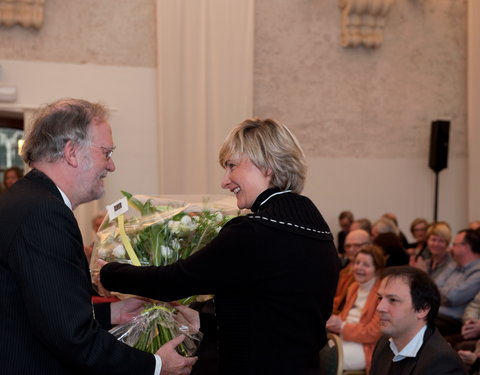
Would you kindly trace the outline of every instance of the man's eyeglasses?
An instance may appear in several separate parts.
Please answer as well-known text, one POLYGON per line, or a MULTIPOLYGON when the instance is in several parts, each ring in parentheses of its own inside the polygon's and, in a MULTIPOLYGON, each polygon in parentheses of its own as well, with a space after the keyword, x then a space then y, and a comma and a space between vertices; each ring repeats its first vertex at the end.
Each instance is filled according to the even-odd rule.
POLYGON ((344 247, 345 249, 356 248, 360 248, 368 244, 366 243, 348 243, 350 244, 345 244, 344 247))
POLYGON ((112 157, 114 151, 116 147, 115 146, 110 148, 102 146, 100 146, 92 144, 92 146, 96 147, 97 148, 101 149, 104 154, 106 162, 107 161, 109 161, 112 157))

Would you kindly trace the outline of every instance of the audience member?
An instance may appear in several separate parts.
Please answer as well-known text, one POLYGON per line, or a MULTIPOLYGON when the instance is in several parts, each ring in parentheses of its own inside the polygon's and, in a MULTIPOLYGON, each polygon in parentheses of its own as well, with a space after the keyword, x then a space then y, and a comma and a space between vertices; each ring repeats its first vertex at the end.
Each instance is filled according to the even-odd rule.
POLYGON ((398 231, 398 235, 401 241, 403 247, 405 250, 408 246, 408 241, 406 237, 399 227, 398 220, 395 214, 391 213, 385 213, 382 217, 389 219, 394 223, 398 231))
POLYGON ((477 340, 474 350, 458 350, 458 354, 462 360, 469 370, 468 375, 480 375, 480 340, 477 340))
POLYGON ((354 219, 353 213, 350 211, 342 211, 339 216, 338 218, 339 222, 339 225, 341 229, 338 233, 337 236, 337 249, 340 255, 342 255, 345 253, 344 246, 345 239, 347 234, 349 233, 351 224, 353 223, 354 219))
POLYGON ((365 246, 370 244, 370 235, 365 231, 361 229, 357 229, 348 233, 345 242, 345 250, 348 261, 347 265, 340 271, 340 273, 333 304, 333 313, 338 315, 343 308, 346 298, 348 287, 353 283, 354 279, 353 268, 352 266, 356 255, 365 246))
POLYGON ((451 335, 446 337, 447 341, 457 350, 467 350, 474 351, 477 340, 480 339, 480 292, 478 292, 474 298, 465 308, 462 319, 463 323, 460 334, 451 335))
POLYGON ((368 233, 370 235, 371 235, 372 227, 371 221, 367 218, 362 218, 354 221, 350 227, 350 231, 356 230, 358 229, 362 229, 368 233))
POLYGON ((454 375, 466 374, 466 370, 460 358, 435 328, 435 320, 440 303, 440 294, 435 284, 425 272, 408 266, 386 268, 378 292, 379 303, 377 307, 380 317, 380 328, 384 335, 378 342, 373 353, 370 375, 454 375))
POLYGON ((13 184, 23 177, 23 170, 18 167, 14 166, 13 167, 7 168, 4 172, 3 178, 3 182, 4 192, 9 190, 13 184))
POLYGON ((427 248, 415 256, 410 256, 409 265, 427 272, 434 281, 443 270, 453 264, 453 260, 449 251, 449 245, 452 236, 450 228, 448 224, 444 222, 435 222, 430 225, 427 230, 427 248))
POLYGON ((426 219, 422 218, 417 218, 412 221, 410 227, 410 231, 415 240, 413 243, 409 243, 407 249, 407 254, 416 256, 421 253, 427 246, 427 230, 429 225, 426 219))
POLYGON ((452 248, 452 256, 455 263, 451 264, 440 272, 435 279, 435 281, 439 289, 442 300, 436 324, 439 330, 444 336, 460 333, 462 325, 462 316, 467 305, 475 296, 480 290, 480 231, 476 230, 466 229, 458 232, 455 238, 452 248))
POLYGON ((345 306, 339 315, 332 315, 328 321, 326 326, 329 331, 340 335, 344 354, 344 370, 365 370, 369 371, 372 353, 375 345, 381 335, 379 323, 379 317, 376 311, 377 301, 377 292, 380 282, 380 274, 386 264, 382 249, 376 246, 369 245, 360 250, 357 254, 353 266, 353 272, 355 280, 348 290, 345 306))
POLYGON ((409 258, 402 245, 400 238, 396 234, 388 232, 390 233, 381 233, 373 240, 373 244, 378 246, 383 249, 386 259, 386 267, 405 265, 409 264, 409 258))
POLYGON ((82 237, 72 210, 81 204, 97 199, 104 193, 103 179, 116 168, 111 156, 114 148, 107 110, 103 106, 78 99, 64 99, 51 104, 41 110, 25 140, 22 157, 33 169, 0 197, 0 298, 2 302, 0 310, 0 361, 3 374, 160 374, 187 374, 197 359, 180 356, 174 349, 184 338, 178 337, 161 347, 156 356, 122 344, 106 330, 113 324, 125 323, 142 310, 145 301, 138 299, 128 299, 110 304, 98 304, 93 311, 91 299, 93 290, 87 261, 83 250, 82 237))
POLYGON ((469 227, 469 229, 471 229, 475 230, 480 229, 480 220, 477 220, 470 222, 469 227))
POLYGON ((382 217, 372 224, 372 230, 371 232, 372 236, 372 240, 374 240, 379 234, 386 233, 393 233, 398 236, 399 236, 399 230, 398 228, 392 220, 385 217, 382 217))

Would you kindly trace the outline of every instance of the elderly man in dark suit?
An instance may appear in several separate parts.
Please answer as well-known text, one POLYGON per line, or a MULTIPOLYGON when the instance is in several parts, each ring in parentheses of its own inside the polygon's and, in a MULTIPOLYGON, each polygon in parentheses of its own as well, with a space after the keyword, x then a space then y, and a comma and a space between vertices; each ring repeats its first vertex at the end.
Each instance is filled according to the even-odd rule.
POLYGON ((93 309, 91 301, 92 291, 87 261, 83 249, 81 234, 72 211, 80 204, 99 198, 104 192, 103 179, 116 168, 111 158, 114 147, 107 110, 101 105, 75 99, 64 99, 47 106, 41 111, 24 143, 23 158, 33 169, 0 198, 0 361, 3 374, 140 374, 151 375, 188 374, 196 358, 183 358, 174 351, 182 337, 177 338, 166 344, 154 355, 136 350, 121 343, 100 326, 128 321, 141 307, 142 300, 131 299, 93 309))
POLYGON ((385 336, 379 340, 373 353, 372 364, 370 375, 454 375, 466 374, 466 370, 459 357, 435 328, 434 323, 439 308, 440 300, 439 292, 435 284, 426 273, 412 267, 400 266, 387 268, 378 291, 379 301, 377 309, 380 315, 380 327, 385 336))

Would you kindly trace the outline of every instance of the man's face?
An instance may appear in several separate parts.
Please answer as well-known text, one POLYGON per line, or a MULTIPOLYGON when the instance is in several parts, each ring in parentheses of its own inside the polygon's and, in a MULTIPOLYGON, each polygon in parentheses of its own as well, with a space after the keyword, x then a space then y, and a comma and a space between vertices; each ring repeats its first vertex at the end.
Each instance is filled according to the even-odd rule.
POLYGON ((115 165, 112 159, 108 156, 110 151, 113 151, 114 147, 110 125, 105 121, 100 123, 91 125, 89 132, 92 140, 90 145, 79 150, 79 156, 80 160, 79 169, 77 177, 78 184, 79 200, 78 204, 88 202, 100 198, 104 193, 104 184, 103 180, 106 176, 108 172, 113 172, 115 169, 115 165))
POLYGON ((378 293, 379 302, 377 308, 380 318, 380 328, 382 333, 392 338, 399 349, 408 343, 422 327, 426 324, 425 319, 430 309, 415 311, 412 301, 410 287, 406 279, 399 277, 387 277, 381 281, 378 293))
POLYGON ((456 263, 460 265, 463 265, 464 261, 465 260, 463 260, 470 250, 468 243, 465 242, 465 234, 463 231, 462 233, 458 233, 455 238, 451 249, 452 256, 456 263))
POLYGON ((368 235, 364 231, 360 230, 354 230, 356 231, 349 232, 347 236, 346 236, 344 248, 345 248, 345 252, 349 261, 353 263, 356 255, 362 247, 368 244, 368 235))

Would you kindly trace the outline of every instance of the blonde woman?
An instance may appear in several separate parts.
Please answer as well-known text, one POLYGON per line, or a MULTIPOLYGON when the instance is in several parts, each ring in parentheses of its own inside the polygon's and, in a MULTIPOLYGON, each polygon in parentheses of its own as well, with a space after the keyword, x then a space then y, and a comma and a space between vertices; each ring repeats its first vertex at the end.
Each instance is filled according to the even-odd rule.
POLYGON ((409 265, 422 270, 429 274, 431 278, 435 280, 439 273, 453 261, 449 251, 449 246, 452 236, 450 226, 444 222, 435 222, 428 227, 427 234, 427 247, 430 258, 425 259, 422 253, 416 256, 412 256, 411 255, 409 265))
POLYGON ((220 186, 234 194, 240 209, 249 209, 254 213, 235 218, 226 224, 212 242, 188 258, 166 267, 137 267, 115 263, 106 264, 101 271, 101 283, 108 289, 169 301, 197 294, 214 294, 218 325, 220 374, 236 374, 315 375, 319 374, 319 352, 326 342, 325 322, 332 312, 332 304, 339 271, 339 260, 328 225, 311 200, 301 194, 306 175, 306 166, 303 152, 292 133, 284 126, 272 120, 251 119, 237 125, 227 137, 219 153, 219 161, 225 172, 220 186))

